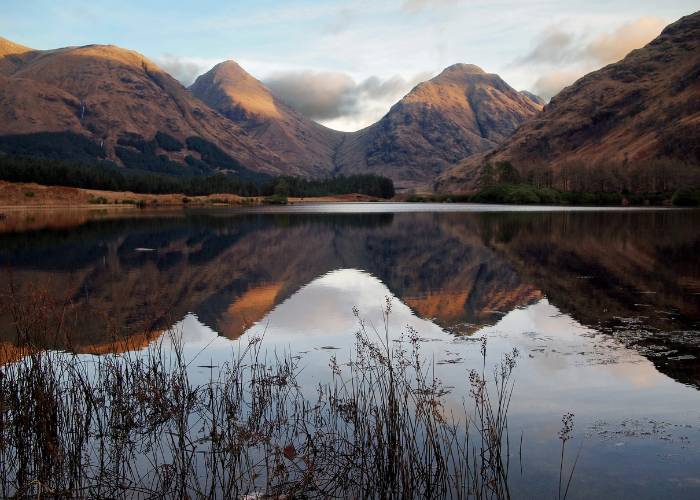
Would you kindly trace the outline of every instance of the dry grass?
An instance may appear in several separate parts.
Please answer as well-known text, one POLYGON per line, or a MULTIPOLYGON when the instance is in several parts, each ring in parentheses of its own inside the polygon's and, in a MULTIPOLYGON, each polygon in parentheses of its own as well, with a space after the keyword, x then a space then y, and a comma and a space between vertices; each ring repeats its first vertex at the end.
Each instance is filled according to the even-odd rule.
POLYGON ((392 303, 386 302, 383 331, 375 331, 355 312, 359 325, 350 364, 341 366, 331 357, 328 374, 315 389, 298 383, 299 363, 293 355, 268 355, 263 349, 263 339, 255 337, 232 352, 229 362, 210 369, 208 380, 194 384, 180 337, 174 330, 142 351, 93 356, 41 350, 32 340, 46 322, 24 316, 56 315, 53 307, 25 309, 12 304, 11 293, 5 305, 13 308, 25 358, 0 366, 0 494, 4 497, 120 498, 125 497, 231 498, 304 497, 333 498, 510 498, 509 473, 511 457, 508 415, 518 351, 506 355, 490 374, 486 364, 486 340, 482 344, 482 367, 464 375, 471 390, 460 411, 454 413, 445 402, 450 392, 435 375, 433 365, 421 356, 419 334, 411 329, 397 341, 391 341, 387 325, 392 303))
POLYGON ((0 180, 0 208, 35 207, 85 207, 94 208, 106 205, 117 205, 126 207, 149 206, 209 205, 214 204, 246 205, 260 203, 260 197, 253 197, 247 198, 232 194, 215 194, 204 196, 186 196, 182 194, 142 194, 130 192, 108 191, 57 186, 46 186, 34 183, 14 183, 0 180), (32 193, 30 197, 26 195, 32 193))

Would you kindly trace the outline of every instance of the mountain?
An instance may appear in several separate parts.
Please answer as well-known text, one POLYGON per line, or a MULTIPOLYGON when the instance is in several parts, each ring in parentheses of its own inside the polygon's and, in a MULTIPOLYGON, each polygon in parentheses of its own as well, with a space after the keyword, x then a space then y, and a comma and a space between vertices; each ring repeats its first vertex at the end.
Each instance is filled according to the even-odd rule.
POLYGON ((438 76, 417 86, 391 109, 379 122, 358 132, 346 133, 330 130, 308 119, 278 99, 260 82, 247 73, 234 61, 226 61, 198 78, 190 88, 192 93, 285 159, 289 167, 303 174, 320 176, 340 174, 375 173, 387 176, 402 186, 426 185, 445 168, 470 154, 491 149, 505 140, 523 121, 537 113, 543 107, 534 97, 515 91, 496 75, 486 73, 476 66, 460 64, 449 67, 438 76))
POLYGON ((280 158, 238 127, 194 97, 172 77, 139 53, 112 46, 94 45, 43 51, 33 50, 2 39, 0 48, 0 150, 10 153, 39 153, 54 157, 77 159, 102 158, 136 168, 177 173, 207 172, 221 169, 243 172, 249 169, 271 173, 281 173, 282 165, 280 158))
POLYGON ((445 192, 472 191, 477 187, 480 169, 484 164, 508 160, 517 168, 537 166, 558 169, 568 164, 607 165, 624 168, 665 159, 677 162, 700 165, 700 11, 667 26, 658 37, 643 48, 632 51, 623 60, 586 75, 556 95, 538 116, 526 123, 505 143, 491 152, 470 158, 445 172, 438 181, 437 188, 445 192))
POLYGON ((545 100, 539 96, 533 93, 526 90, 522 90, 524 91, 520 91, 520 94, 525 97, 529 99, 542 107, 546 104, 545 100))
POLYGON ((319 125, 287 105, 233 61, 222 62, 197 79, 189 90, 141 54, 114 46, 94 45, 40 51, 0 38, 0 152, 85 161, 106 160, 129 168, 179 175, 209 174, 219 171, 231 171, 253 178, 257 172, 320 178, 340 174, 375 173, 392 178, 400 187, 429 186, 438 174, 468 155, 489 150, 504 142, 520 124, 540 111, 541 105, 534 97, 515 91, 499 77, 472 65, 456 64, 431 80, 418 85, 394 106, 378 123, 354 133, 338 132, 319 125))
POLYGON ((508 138, 518 126, 539 112, 543 106, 531 98, 514 90, 497 75, 487 73, 477 66, 465 64, 457 64, 447 68, 435 78, 418 85, 402 99, 378 122, 360 131, 348 135, 340 146, 337 157, 338 170, 346 173, 368 171, 388 176, 405 184, 427 183, 449 166, 472 154, 490 150, 508 138))
POLYGON ((251 136, 283 158, 289 174, 317 177, 327 176, 333 171, 335 150, 345 134, 327 128, 307 118, 278 99, 260 82, 249 74, 233 61, 226 61, 217 65, 208 72, 200 76, 190 88, 192 94, 228 118, 242 128, 251 136))

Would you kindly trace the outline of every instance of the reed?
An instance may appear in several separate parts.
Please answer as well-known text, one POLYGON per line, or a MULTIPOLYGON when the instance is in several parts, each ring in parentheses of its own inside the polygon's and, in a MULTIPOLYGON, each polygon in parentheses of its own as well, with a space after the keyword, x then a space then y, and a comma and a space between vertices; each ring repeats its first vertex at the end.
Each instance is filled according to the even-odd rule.
POLYGON ((30 347, 25 358, 0 366, 0 493, 5 497, 131 498, 136 497, 221 498, 313 497, 332 498, 509 498, 510 443, 507 419, 518 352, 509 353, 490 373, 486 359, 486 340, 482 344, 482 367, 464 375, 471 392, 458 413, 447 409, 448 390, 435 375, 432 363, 421 355, 419 334, 411 329, 397 341, 391 340, 387 326, 392 304, 386 301, 384 331, 376 331, 355 311, 359 325, 349 363, 341 365, 331 356, 327 377, 312 390, 298 383, 300 369, 294 356, 265 352, 263 337, 253 337, 234 351, 226 365, 210 368, 209 380, 195 385, 179 332, 172 331, 142 351, 96 355, 79 355, 30 347))

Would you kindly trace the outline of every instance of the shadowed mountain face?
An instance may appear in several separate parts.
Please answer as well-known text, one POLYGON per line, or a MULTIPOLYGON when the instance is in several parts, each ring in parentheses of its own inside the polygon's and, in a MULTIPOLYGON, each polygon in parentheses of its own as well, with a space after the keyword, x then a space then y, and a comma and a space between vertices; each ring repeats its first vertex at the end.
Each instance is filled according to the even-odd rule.
POLYGON ((696 257, 700 248, 700 226, 683 212, 504 214, 278 214, 227 214, 192 213, 126 218, 96 218, 71 227, 66 220, 27 221, 32 229, 24 232, 16 219, 2 221, 8 231, 0 236, 0 263, 3 267, 0 319, 0 339, 7 344, 45 324, 60 334, 39 343, 87 352, 102 352, 110 346, 133 348, 153 338, 152 332, 167 329, 190 312, 219 334, 233 339, 317 278, 339 269, 359 269, 376 277, 416 313, 456 335, 467 335, 496 322, 506 313, 545 299, 582 324, 613 335, 651 359, 660 370, 683 382, 699 385, 700 339, 697 334, 700 311, 700 270, 696 257), (23 310, 35 321, 19 329, 14 325, 23 310), (36 321, 36 310, 42 310, 42 321, 36 321))
POLYGON ((521 127, 513 136, 491 152, 471 158, 444 173, 438 183, 439 189, 447 192, 470 191, 476 189, 480 169, 486 162, 510 161, 517 167, 548 166, 559 167, 571 163, 604 164, 623 166, 664 159, 700 166, 700 12, 682 18, 667 27, 660 36, 643 48, 633 51, 621 61, 586 75, 554 97, 541 114, 521 127))

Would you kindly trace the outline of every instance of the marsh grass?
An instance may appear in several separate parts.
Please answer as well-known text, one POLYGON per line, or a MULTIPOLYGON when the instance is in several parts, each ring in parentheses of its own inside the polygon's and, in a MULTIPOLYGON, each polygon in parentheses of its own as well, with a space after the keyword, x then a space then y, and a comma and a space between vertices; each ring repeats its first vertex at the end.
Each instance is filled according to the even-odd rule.
MULTIPOLYGON (((471 392, 457 412, 446 402, 449 391, 435 375, 433 363, 422 355, 419 334, 410 329, 399 340, 390 338, 388 327, 391 304, 388 299, 384 311, 384 330, 377 331, 355 311, 359 325, 349 363, 341 364, 331 356, 327 376, 312 390, 299 384, 300 363, 292 354, 268 354, 263 348, 263 337, 253 337, 232 351, 229 362, 209 368, 208 380, 196 384, 191 377, 192 360, 187 357, 179 334, 173 330, 141 351, 94 356, 44 350, 31 344, 30 333, 41 330, 43 323, 35 321, 19 335, 26 346, 25 357, 0 367, 0 493, 3 497, 130 498, 276 498, 285 497, 358 498, 510 498, 509 477, 511 454, 507 415, 514 386, 513 375, 519 352, 508 353, 492 371, 487 367, 486 340, 481 345, 483 366, 464 375, 471 392)), ((19 317, 31 311, 17 310, 19 317)))

